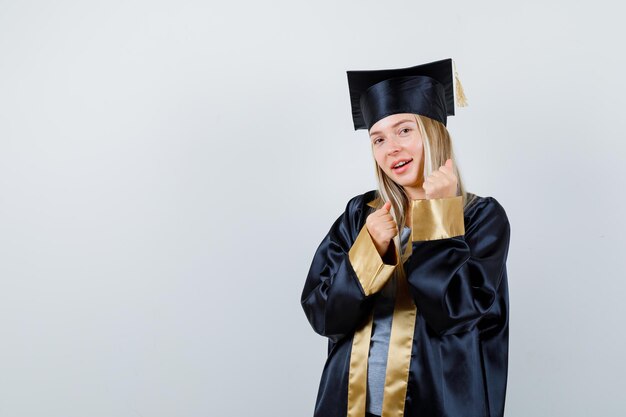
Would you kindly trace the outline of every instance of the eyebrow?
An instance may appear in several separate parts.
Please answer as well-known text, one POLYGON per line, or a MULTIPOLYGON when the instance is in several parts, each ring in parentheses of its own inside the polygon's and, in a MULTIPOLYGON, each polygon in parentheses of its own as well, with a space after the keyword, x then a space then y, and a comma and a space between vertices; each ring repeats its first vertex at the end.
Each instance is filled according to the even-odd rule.
MULTIPOLYGON (((414 120, 408 119, 405 119, 401 120, 392 125, 391 128, 395 128, 399 125, 406 122, 414 122, 414 120)), ((373 136, 380 134, 382 132, 376 131, 370 133, 370 138, 373 136)))

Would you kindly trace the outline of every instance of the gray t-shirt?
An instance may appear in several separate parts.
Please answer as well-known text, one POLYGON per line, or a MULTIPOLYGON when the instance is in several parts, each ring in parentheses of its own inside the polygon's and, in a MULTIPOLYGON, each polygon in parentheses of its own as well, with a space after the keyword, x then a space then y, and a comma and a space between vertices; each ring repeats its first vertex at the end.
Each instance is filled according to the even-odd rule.
MULTIPOLYGON (((396 287, 395 278, 393 276, 382 289, 374 307, 374 315, 368 362, 367 403, 367 412, 375 414, 382 415, 382 404, 389 342, 393 313, 396 287)), ((410 236, 411 227, 405 226, 402 232, 401 237, 402 248, 400 253, 403 253, 410 236)))

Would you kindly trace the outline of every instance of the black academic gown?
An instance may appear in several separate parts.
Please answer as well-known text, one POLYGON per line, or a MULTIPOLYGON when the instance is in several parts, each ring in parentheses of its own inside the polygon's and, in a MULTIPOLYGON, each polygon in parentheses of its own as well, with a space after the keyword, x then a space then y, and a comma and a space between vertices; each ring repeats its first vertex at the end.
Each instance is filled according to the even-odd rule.
MULTIPOLYGON (((504 209, 493 197, 476 196, 476 200, 462 211, 465 230, 462 236, 410 242, 413 252, 404 263, 410 295, 417 309, 404 402, 400 409, 405 417, 503 417, 507 382, 509 306, 506 265, 510 234, 509 222, 504 209)), ((348 413, 348 386, 352 340, 356 330, 370 316, 377 293, 367 294, 351 263, 348 253, 365 224, 365 219, 374 209, 366 204, 377 197, 376 190, 350 198, 344 213, 336 220, 316 251, 301 296, 301 303, 308 320, 316 332, 328 338, 328 356, 322 373, 313 417, 346 417, 348 413)))

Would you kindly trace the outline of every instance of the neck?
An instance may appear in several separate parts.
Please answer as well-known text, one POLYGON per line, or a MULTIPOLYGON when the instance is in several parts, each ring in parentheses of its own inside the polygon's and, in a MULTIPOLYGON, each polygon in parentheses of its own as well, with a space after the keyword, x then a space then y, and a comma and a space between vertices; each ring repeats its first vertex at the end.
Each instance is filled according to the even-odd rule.
POLYGON ((412 219, 411 200, 426 199, 425 192, 421 185, 417 186, 405 186, 404 189, 408 196, 410 201, 406 209, 405 218, 405 226, 412 227, 412 219))
POLYGON ((420 186, 407 186, 403 187, 408 196, 410 200, 425 199, 426 199, 424 189, 420 186))

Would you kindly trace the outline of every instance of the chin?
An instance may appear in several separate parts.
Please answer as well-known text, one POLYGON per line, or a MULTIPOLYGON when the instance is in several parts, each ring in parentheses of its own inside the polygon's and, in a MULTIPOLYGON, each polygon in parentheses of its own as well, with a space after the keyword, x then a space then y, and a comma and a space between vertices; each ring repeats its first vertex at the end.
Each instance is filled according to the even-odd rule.
POLYGON ((406 175, 402 175, 398 176, 391 172, 392 173, 387 173, 387 176, 392 179, 395 183, 404 187, 405 186, 410 186, 416 184, 418 181, 418 177, 417 173, 414 173, 406 175))
POLYGON ((418 181, 418 176, 406 177, 407 176, 400 178, 395 182, 403 186, 412 186, 416 185, 418 181))

